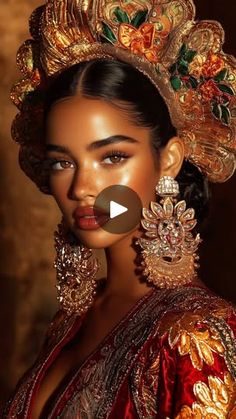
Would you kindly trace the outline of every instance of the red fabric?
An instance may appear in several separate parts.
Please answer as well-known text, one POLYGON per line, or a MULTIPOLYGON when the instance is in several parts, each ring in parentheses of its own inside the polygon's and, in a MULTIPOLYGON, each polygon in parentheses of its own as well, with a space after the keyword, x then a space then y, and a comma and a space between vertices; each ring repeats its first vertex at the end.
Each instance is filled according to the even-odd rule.
POLYGON ((119 394, 114 404, 112 411, 109 416, 109 419, 134 419, 139 418, 136 411, 129 389, 128 382, 128 380, 126 380, 119 392, 119 394))
POLYGON ((161 349, 160 354, 160 369, 158 390, 157 399, 158 412, 160 419, 171 415, 173 408, 173 399, 176 389, 176 372, 177 374, 176 350, 170 350, 167 335, 161 339, 161 343, 160 345, 161 349))
MULTIPOLYGON (((170 328, 185 316, 185 312, 176 312, 173 305, 173 311, 167 310, 168 317, 178 320, 169 320, 165 317, 156 318, 155 328, 150 321, 150 333, 139 348, 134 342, 129 349, 130 362, 128 368, 124 371, 121 384, 116 390, 109 413, 106 417, 110 419, 148 419, 152 418, 165 419, 183 418, 186 416, 179 416, 182 408, 186 405, 191 409, 196 400, 194 392, 194 384, 199 381, 208 385, 208 379, 210 375, 224 380, 225 373, 229 373, 229 369, 222 354, 212 349, 213 363, 209 364, 203 360, 201 369, 194 366, 189 353, 181 354, 179 348, 180 338, 171 343, 170 336, 170 328)), ((27 373, 21 381, 5 418, 30 419, 32 406, 37 397, 37 390, 44 375, 49 367, 57 357, 61 349, 75 336, 78 331, 83 319, 63 319, 63 315, 58 314, 58 320, 54 321, 40 356, 34 367, 27 373)), ((138 314, 139 310, 154 310, 147 306, 154 297, 150 294, 143 303, 133 309, 132 315, 130 314, 114 329, 113 333, 109 334, 104 344, 99 346, 98 350, 85 362, 85 366, 102 361, 104 354, 103 349, 108 346, 112 349, 120 332, 126 330, 138 314)), ((80 369, 65 387, 48 417, 55 419, 62 413, 68 402, 78 392, 80 376, 80 369)), ((224 331, 228 337, 223 341, 218 334, 219 343, 224 346, 231 339, 231 350, 233 345, 236 353, 236 315, 233 308, 219 300, 221 305, 225 304, 224 310, 228 310, 229 314, 225 321, 224 331)), ((190 336, 196 333, 195 339, 204 326, 209 328, 209 335, 212 331, 209 325, 200 322, 196 322, 195 328, 189 328, 192 312, 190 310, 190 317, 185 319, 185 323, 181 323, 180 333, 186 329, 190 336)), ((207 307, 207 313, 203 316, 211 316, 212 310, 218 304, 217 299, 212 306, 207 307)), ((166 298, 160 303, 165 308, 167 304, 166 298)), ((200 298, 196 293, 196 300, 199 308, 200 298)), ((119 368, 119 364, 114 364, 114 368, 119 368)), ((104 380, 106 380, 106 371, 104 371, 104 380)), ((78 405, 78 418, 80 418, 78 405)), ((143 333, 147 332, 144 327, 143 333)), ((123 356, 127 357, 128 352, 123 356)))

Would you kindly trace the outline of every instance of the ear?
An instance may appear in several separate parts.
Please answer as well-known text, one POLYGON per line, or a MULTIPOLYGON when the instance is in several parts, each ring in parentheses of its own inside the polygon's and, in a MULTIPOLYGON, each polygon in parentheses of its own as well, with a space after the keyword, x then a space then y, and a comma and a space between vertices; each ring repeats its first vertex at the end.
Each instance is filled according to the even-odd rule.
POLYGON ((183 141, 178 137, 172 137, 164 148, 161 150, 160 155, 159 167, 160 171, 160 177, 165 176, 170 176, 174 178, 177 176, 180 170, 183 163, 184 157, 184 148, 183 141))

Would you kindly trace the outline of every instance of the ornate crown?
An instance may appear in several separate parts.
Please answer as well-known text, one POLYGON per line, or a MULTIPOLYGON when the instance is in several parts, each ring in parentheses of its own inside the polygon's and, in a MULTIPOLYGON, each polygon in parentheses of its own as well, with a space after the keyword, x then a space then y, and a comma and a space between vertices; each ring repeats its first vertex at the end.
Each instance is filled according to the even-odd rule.
POLYGON ((42 191, 47 192, 39 162, 43 151, 43 103, 48 81, 53 76, 74 64, 93 59, 108 58, 128 62, 147 76, 155 85, 167 104, 172 122, 183 141, 185 148, 185 157, 196 165, 212 182, 224 182, 234 173, 236 161, 236 140, 235 135, 236 113, 236 60, 222 51, 224 32, 220 24, 214 21, 195 21, 195 7, 191 0, 49 0, 46 4, 35 10, 30 19, 30 32, 33 39, 26 41, 20 48, 17 55, 17 63, 24 76, 12 89, 11 98, 20 111, 14 120, 12 130, 13 139, 20 143, 20 163, 22 168, 31 179, 36 182, 42 191))

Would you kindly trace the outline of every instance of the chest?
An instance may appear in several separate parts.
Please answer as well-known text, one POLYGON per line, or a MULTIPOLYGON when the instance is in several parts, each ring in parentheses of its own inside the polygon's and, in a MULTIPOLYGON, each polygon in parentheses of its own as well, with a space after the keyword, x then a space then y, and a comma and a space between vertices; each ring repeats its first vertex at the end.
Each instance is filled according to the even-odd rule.
POLYGON ((51 399, 53 398, 58 389, 70 376, 72 371, 78 369, 90 352, 91 350, 87 344, 86 339, 81 339, 80 348, 76 347, 68 347, 62 350, 61 352, 51 365, 46 371, 44 375, 41 379, 32 407, 32 419, 37 419, 41 417, 45 417, 43 413, 51 399))
MULTIPOLYGON (((32 419, 48 417, 46 413, 50 412, 53 418, 58 417, 66 409, 72 408, 81 410, 83 405, 85 413, 89 412, 90 417, 108 417, 103 413, 111 410, 113 401, 117 400, 117 393, 123 384, 128 387, 125 391, 128 401, 131 390, 137 388, 139 382, 143 382, 143 378, 136 378, 141 374, 143 369, 138 360, 144 348, 149 351, 149 347, 145 343, 152 329, 156 329, 157 314, 154 309, 157 301, 149 298, 149 305, 144 304, 145 298, 140 303, 140 307, 134 307, 124 318, 117 310, 117 317, 106 316, 106 321, 102 320, 101 325, 98 321, 99 315, 91 316, 90 321, 84 322, 80 328, 72 326, 63 339, 60 344, 63 349, 59 352, 57 343, 50 355, 50 365, 44 366, 44 375, 37 375, 32 371, 35 386, 29 394, 24 392, 25 407, 30 406, 32 419), (69 399, 69 403, 66 394, 70 394, 69 399)), ((156 360, 157 354, 152 350, 142 359, 149 361, 145 371, 152 370, 153 356, 156 360)), ((150 390, 150 383, 154 382, 158 375, 155 368, 155 380, 147 376, 148 387, 150 390)), ((36 367, 36 371, 43 362, 42 357, 36 367)), ((12 408, 16 407, 17 396, 12 404, 12 408)), ((70 410, 67 417, 74 417, 70 410)), ((19 392, 18 401, 20 396, 19 392)))
POLYGON ((64 347, 48 369, 47 370, 41 380, 32 407, 32 419, 37 419, 41 417, 45 417, 44 413, 47 409, 48 404, 52 401, 57 393, 58 389, 65 385, 69 380, 73 372, 79 369, 82 364, 88 357, 99 345, 114 327, 119 318, 119 314, 116 316, 96 316, 96 314, 91 312, 75 337, 71 340, 69 344, 64 347))

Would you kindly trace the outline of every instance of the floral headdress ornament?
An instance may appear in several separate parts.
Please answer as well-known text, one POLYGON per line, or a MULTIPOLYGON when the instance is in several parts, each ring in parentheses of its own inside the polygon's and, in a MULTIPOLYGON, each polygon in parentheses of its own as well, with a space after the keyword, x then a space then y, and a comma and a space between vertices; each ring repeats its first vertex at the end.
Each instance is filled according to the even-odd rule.
POLYGON ((185 158, 194 163, 212 182, 224 182, 234 173, 236 161, 236 138, 235 134, 236 114, 236 60, 222 51, 224 32, 220 24, 214 21, 195 21, 195 8, 192 0, 86 0, 48 0, 45 4, 34 11, 30 19, 30 32, 33 39, 27 41, 21 46, 17 55, 17 62, 24 77, 13 87, 11 96, 14 103, 20 111, 13 122, 12 136, 20 145, 20 163, 23 170, 44 192, 49 193, 39 164, 43 151, 43 102, 48 83, 53 77, 72 65, 80 62, 103 58, 118 59, 129 63, 146 75, 155 85, 167 104, 173 124, 185 147, 185 158))

